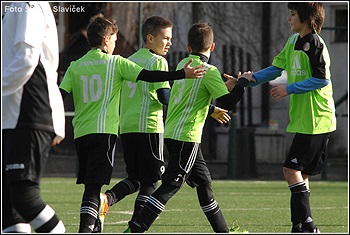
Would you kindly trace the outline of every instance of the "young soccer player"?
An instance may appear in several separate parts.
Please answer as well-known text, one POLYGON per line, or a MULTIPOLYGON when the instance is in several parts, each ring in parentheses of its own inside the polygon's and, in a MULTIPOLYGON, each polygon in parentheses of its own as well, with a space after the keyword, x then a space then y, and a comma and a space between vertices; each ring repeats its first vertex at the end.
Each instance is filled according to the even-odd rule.
POLYGON ((215 48, 213 31, 209 23, 196 23, 190 29, 188 35, 188 49, 191 54, 186 58, 179 62, 177 69, 181 69, 189 60, 193 60, 195 65, 205 64, 207 68, 207 74, 201 79, 197 79, 198 82, 186 80, 178 80, 173 84, 169 103, 164 133, 165 143, 170 155, 168 165, 162 177, 162 183, 159 187, 147 200, 143 209, 138 216, 128 223, 132 233, 143 232, 149 229, 152 224, 164 209, 165 205, 176 192, 182 187, 185 182, 191 187, 196 189, 199 202, 202 209, 212 227, 214 232, 228 233, 228 227, 218 204, 214 197, 211 185, 211 178, 209 170, 202 154, 200 146, 203 128, 208 111, 209 106, 213 98, 216 99, 221 107, 230 111, 239 100, 244 91, 244 87, 253 79, 247 80, 243 75, 238 79, 237 86, 234 79, 229 80, 226 87, 221 77, 220 71, 213 65, 207 64, 211 53, 215 48))
MULTIPOLYGON (((168 81, 151 83, 143 81, 132 82, 124 80, 121 91, 120 112, 120 135, 123 147, 124 159, 126 165, 127 177, 101 195, 104 203, 104 208, 108 208, 124 198, 126 196, 135 192, 139 191, 138 195, 135 200, 133 218, 138 214, 148 196, 156 189, 157 183, 164 171, 163 142, 163 134, 164 130, 163 119, 163 104, 167 105, 170 94, 170 85, 168 81)), ((164 57, 167 53, 171 45, 173 23, 158 16, 154 16, 147 19, 142 26, 142 35, 145 45, 132 55, 128 59, 148 70, 155 70, 168 71, 168 63, 164 57)), ((102 210, 100 217, 102 228, 106 210, 102 210)))
POLYGON ((66 228, 53 209, 42 200, 40 192, 40 181, 52 146, 59 144, 65 136, 65 122, 63 101, 57 85, 57 71, 59 56, 57 28, 53 13, 48 2, 13 2, 4 13, 2 23, 2 87, 2 151, 2 233, 31 233, 32 229, 38 233, 64 233, 66 228), (10 9, 17 9, 15 12, 10 9))
POLYGON ((304 232, 319 233, 319 229, 315 225, 312 215, 309 198, 310 197, 309 176, 319 174, 322 169, 330 133, 336 130, 336 123, 332 84, 330 77, 330 59, 326 44, 319 34, 324 21, 325 11, 323 4, 319 2, 289 2, 288 6, 289 12, 288 21, 294 34, 290 36, 282 51, 274 58, 272 65, 255 73, 254 77, 258 84, 272 80, 281 75, 282 71, 286 70, 288 77, 288 84, 274 86, 270 92, 273 99, 277 101, 286 96, 290 95, 290 108, 289 113, 290 121, 287 127, 287 132, 295 133, 293 141, 283 167, 283 173, 291 193, 290 203, 292 227, 291 232, 304 232))
POLYGON ((75 143, 79 164, 79 169, 76 183, 85 185, 80 212, 80 221, 79 232, 92 232, 96 224, 98 227, 98 219, 100 199, 100 191, 103 184, 109 184, 113 168, 119 121, 119 107, 120 91, 123 81, 127 80, 134 83, 139 80, 143 80, 153 82, 157 82, 175 79, 181 79, 185 77, 194 78, 200 78, 205 72, 202 67, 188 67, 190 63, 186 64, 184 70, 180 71, 167 72, 159 71, 149 71, 144 69, 133 62, 118 55, 112 55, 117 37, 118 28, 116 23, 105 18, 101 13, 92 18, 87 30, 87 35, 91 50, 78 60, 71 63, 66 72, 60 86, 63 98, 72 91, 75 110, 75 114, 73 121, 75 143))

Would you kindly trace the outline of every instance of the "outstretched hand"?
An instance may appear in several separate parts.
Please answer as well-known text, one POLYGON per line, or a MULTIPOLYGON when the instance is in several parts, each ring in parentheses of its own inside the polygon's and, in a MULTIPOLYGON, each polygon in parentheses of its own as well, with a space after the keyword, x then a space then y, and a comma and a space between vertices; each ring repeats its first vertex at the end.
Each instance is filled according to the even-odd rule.
POLYGON ((215 106, 214 111, 210 116, 215 119, 215 120, 221 124, 229 122, 231 118, 228 114, 228 110, 223 109, 215 106))
MULTIPOLYGON (((237 83, 238 79, 228 74, 225 73, 223 74, 226 79, 228 79, 225 83, 226 87, 227 87, 229 92, 231 92, 233 88, 237 83)), ((242 73, 240 72, 239 71, 238 76, 242 73)))
POLYGON ((248 71, 246 72, 245 72, 241 75, 240 75, 238 79, 242 78, 242 77, 247 79, 249 82, 253 82, 256 83, 256 80, 253 78, 254 72, 248 71))
POLYGON ((201 78, 205 75, 207 68, 206 70, 205 64, 200 65, 195 67, 191 67, 190 65, 193 61, 193 59, 191 59, 185 64, 184 69, 186 77, 187 78, 201 78))

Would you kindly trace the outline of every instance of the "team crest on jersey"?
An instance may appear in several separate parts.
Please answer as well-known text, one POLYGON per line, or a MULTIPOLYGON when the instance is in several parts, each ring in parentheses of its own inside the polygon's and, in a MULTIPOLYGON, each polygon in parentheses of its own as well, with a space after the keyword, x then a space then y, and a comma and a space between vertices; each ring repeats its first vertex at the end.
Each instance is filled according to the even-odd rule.
POLYGON ((310 44, 311 43, 307 42, 303 45, 303 49, 304 51, 308 51, 310 48, 310 44))

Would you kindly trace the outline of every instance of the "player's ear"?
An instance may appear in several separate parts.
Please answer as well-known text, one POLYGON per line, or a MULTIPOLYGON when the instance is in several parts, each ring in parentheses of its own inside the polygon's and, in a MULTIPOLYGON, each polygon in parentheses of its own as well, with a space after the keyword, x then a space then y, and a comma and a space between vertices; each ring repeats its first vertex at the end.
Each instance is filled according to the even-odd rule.
POLYGON ((187 49, 190 54, 192 51, 191 47, 188 43, 187 45, 187 49))
POLYGON ((210 47, 210 52, 214 51, 215 47, 215 43, 213 42, 210 47))
POLYGON ((147 38, 147 42, 148 42, 152 43, 154 38, 153 35, 149 34, 145 37, 147 38))
POLYGON ((102 43, 104 44, 102 44, 103 46, 107 45, 110 39, 110 36, 104 36, 103 39, 102 43))

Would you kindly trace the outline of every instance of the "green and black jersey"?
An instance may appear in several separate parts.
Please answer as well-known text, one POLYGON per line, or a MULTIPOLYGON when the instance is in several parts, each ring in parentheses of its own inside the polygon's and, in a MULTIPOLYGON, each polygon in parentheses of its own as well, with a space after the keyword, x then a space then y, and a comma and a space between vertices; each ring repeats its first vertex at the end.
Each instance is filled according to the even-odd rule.
POLYGON ((303 81, 311 77, 329 80, 329 84, 324 87, 300 94, 290 94, 290 109, 289 111, 290 121, 287 128, 287 132, 310 134, 320 134, 334 131, 336 127, 335 108, 334 104, 332 84, 330 78, 330 57, 326 45, 321 37, 316 33, 311 33, 300 39, 299 34, 295 34, 290 37, 285 45, 283 50, 274 58, 272 65, 282 69, 286 70, 288 78, 288 84, 303 81))

